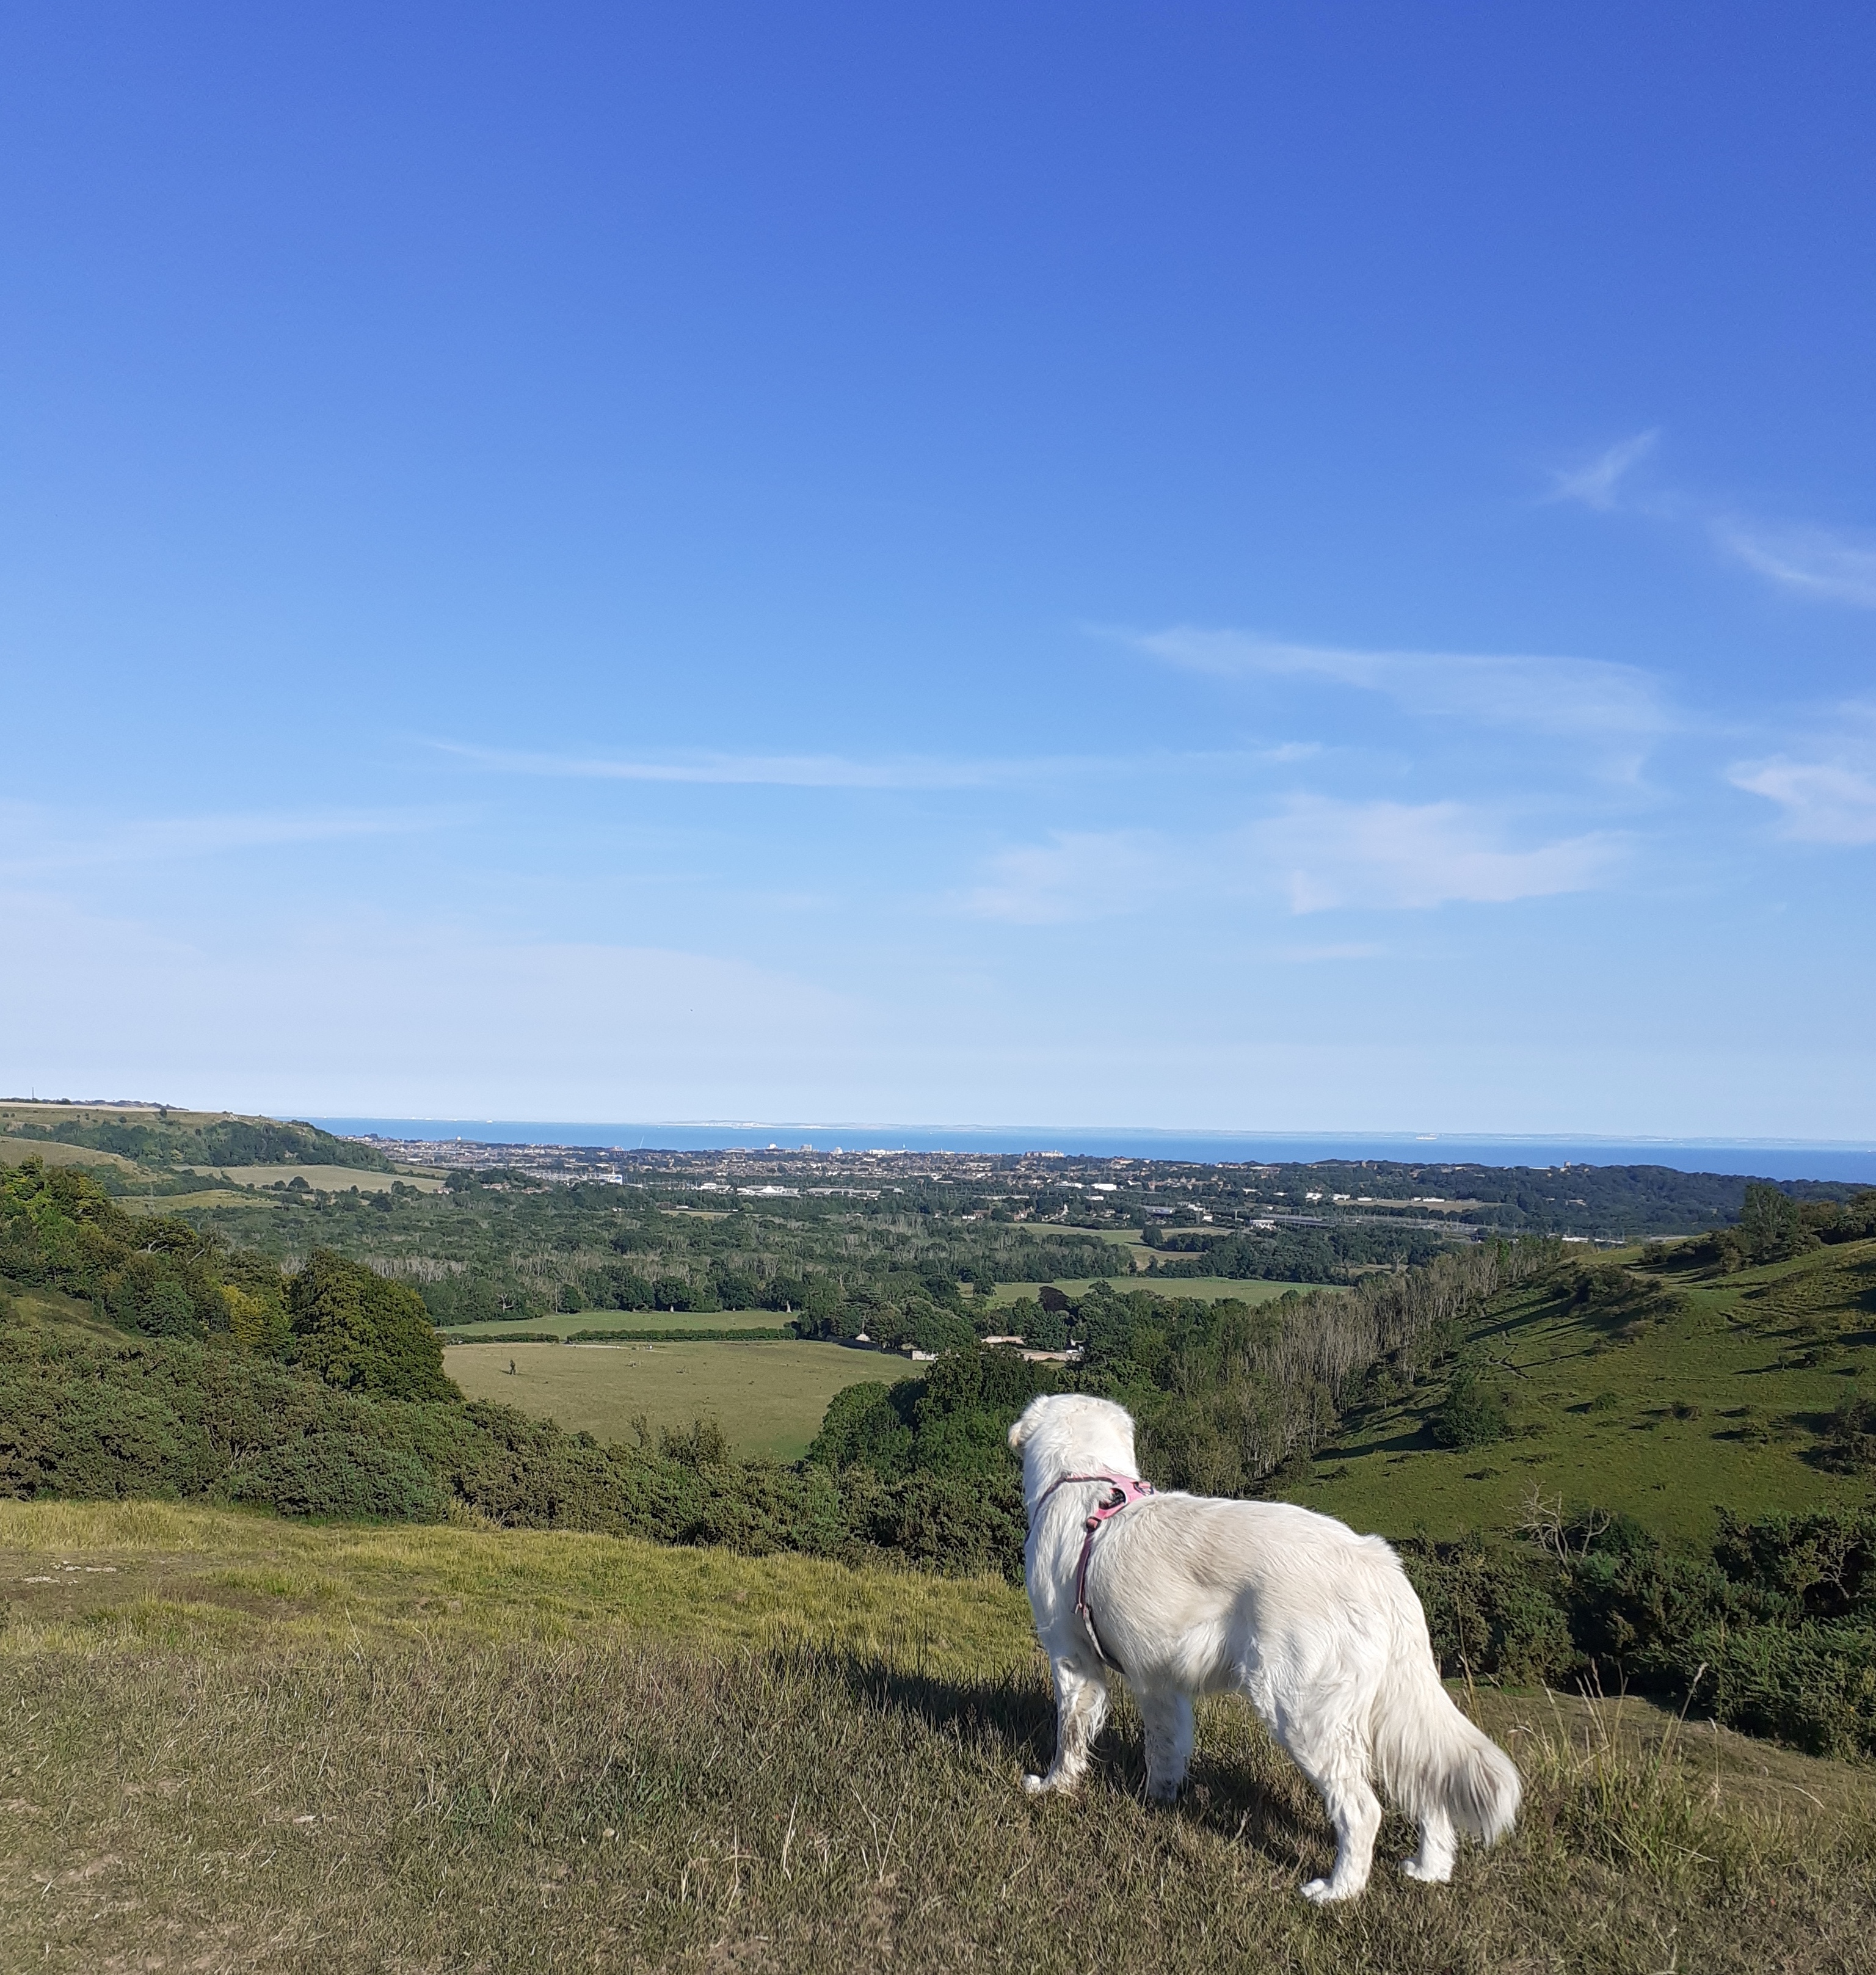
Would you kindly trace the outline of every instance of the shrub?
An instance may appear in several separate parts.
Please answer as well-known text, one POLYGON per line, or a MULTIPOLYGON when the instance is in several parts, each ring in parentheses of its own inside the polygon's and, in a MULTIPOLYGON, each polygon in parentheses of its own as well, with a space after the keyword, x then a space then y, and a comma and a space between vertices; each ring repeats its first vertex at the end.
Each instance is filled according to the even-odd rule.
POLYGON ((728 1441, 720 1424, 712 1418, 698 1417, 686 1428, 665 1428, 659 1434, 659 1451, 664 1457, 700 1472, 728 1467, 731 1457, 728 1441))
POLYGON ((994 1572, 1012 1581, 1021 1580, 1027 1522, 1019 1477, 1008 1469, 992 1477, 977 1478, 925 1472, 912 1474, 899 1482, 869 1490, 862 1485, 853 1488, 848 1503, 849 1527, 861 1540, 896 1553, 921 1567, 961 1576, 994 1572))
POLYGON ((1711 1629, 1677 1643, 1672 1657, 1681 1685, 1721 1721, 1746 1733, 1777 1737, 1814 1753, 1842 1756, 1876 1754, 1876 1629, 1848 1623, 1807 1624, 1789 1629, 1770 1625, 1711 1629))
POLYGON ((1855 1474, 1876 1471, 1876 1398, 1854 1393, 1843 1401, 1832 1415, 1821 1450, 1826 1464, 1839 1472, 1855 1474))
POLYGON ((1572 1638, 1568 1615, 1559 1599, 1558 1571, 1527 1549, 1469 1536, 1452 1542, 1412 1540, 1398 1546, 1401 1560, 1424 1608, 1435 1655, 1444 1674, 1465 1674, 1516 1684, 1560 1684, 1584 1664, 1583 1655, 1572 1638))
POLYGON ((1442 1446, 1464 1451, 1504 1440, 1511 1429, 1503 1395, 1482 1385, 1470 1368, 1462 1367, 1453 1374, 1446 1400, 1429 1422, 1432 1436, 1442 1446))
POLYGON ((429 1468, 411 1451, 376 1444, 355 1434, 320 1431, 264 1450, 230 1473, 222 1490, 232 1501, 266 1506, 284 1515, 347 1520, 439 1522, 447 1512, 449 1495, 429 1468))

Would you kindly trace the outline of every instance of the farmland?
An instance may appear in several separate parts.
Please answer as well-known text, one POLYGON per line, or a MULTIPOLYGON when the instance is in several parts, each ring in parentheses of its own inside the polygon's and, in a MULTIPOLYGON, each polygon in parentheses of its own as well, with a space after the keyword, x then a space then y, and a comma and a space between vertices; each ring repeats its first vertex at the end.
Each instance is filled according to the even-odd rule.
POLYGON ((511 1405, 612 1442, 630 1439, 642 1418, 652 1431, 686 1426, 700 1415, 715 1418, 737 1454, 793 1461, 803 1455, 833 1392, 857 1382, 903 1378, 912 1369, 904 1359, 826 1343, 709 1342, 637 1345, 465 1344, 449 1349, 445 1368, 467 1396, 511 1405))
POLYGON ((514 1336, 562 1339, 597 1329, 608 1333, 661 1330, 676 1327, 766 1331, 777 1328, 781 1321, 776 1313, 763 1310, 711 1313, 707 1315, 681 1317, 659 1310, 609 1311, 514 1319, 496 1319, 452 1326, 443 1335, 448 1343, 484 1342, 514 1336))

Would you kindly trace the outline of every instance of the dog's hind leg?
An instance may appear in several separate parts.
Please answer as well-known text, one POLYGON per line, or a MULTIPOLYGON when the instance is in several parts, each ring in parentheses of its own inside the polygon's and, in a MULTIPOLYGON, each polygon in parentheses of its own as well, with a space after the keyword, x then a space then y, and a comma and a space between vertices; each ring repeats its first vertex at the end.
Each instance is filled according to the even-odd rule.
POLYGON ((1175 1689, 1138 1692, 1136 1697, 1145 1727, 1147 1794, 1154 1801, 1171 1802, 1183 1784, 1194 1743, 1194 1709, 1189 1695, 1175 1689))
POLYGON ((1454 1859, 1455 1839, 1452 1821, 1443 1806, 1428 1810, 1421 1820, 1421 1841, 1417 1852, 1403 1862, 1401 1869, 1408 1877, 1428 1882, 1444 1884, 1451 1878, 1454 1859))
POLYGON ((1023 1786, 1030 1794, 1073 1791, 1085 1770, 1089 1747, 1106 1720, 1109 1700, 1104 1676, 1083 1671, 1066 1659, 1055 1661, 1052 1669, 1057 1701, 1057 1739, 1053 1762, 1046 1775, 1026 1775, 1023 1786))
POLYGON ((1300 1888, 1305 1898, 1319 1904, 1355 1898, 1365 1889, 1371 1872, 1374 1845, 1382 1819, 1382 1806, 1368 1779, 1365 1752, 1353 1733, 1286 1722, 1278 1724, 1278 1738, 1319 1792, 1337 1840, 1336 1858, 1329 1878, 1308 1881, 1300 1888))

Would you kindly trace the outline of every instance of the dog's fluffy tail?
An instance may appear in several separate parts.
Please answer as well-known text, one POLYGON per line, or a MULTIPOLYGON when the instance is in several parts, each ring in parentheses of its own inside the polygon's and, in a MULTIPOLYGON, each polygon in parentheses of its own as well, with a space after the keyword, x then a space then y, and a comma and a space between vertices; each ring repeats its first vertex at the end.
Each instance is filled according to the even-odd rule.
POLYGON ((1393 1572, 1388 1662, 1375 1697, 1371 1732, 1374 1763, 1381 1779, 1400 1809, 1417 1819, 1442 1808, 1458 1828, 1489 1845, 1511 1829, 1523 1795, 1520 1776, 1511 1759, 1457 1707, 1440 1679, 1419 1601, 1397 1563, 1393 1572))

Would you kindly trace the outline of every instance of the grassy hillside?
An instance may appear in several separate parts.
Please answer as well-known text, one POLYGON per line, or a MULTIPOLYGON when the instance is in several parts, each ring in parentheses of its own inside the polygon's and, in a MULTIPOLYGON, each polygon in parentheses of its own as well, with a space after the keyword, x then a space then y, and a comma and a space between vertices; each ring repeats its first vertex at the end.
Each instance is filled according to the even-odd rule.
MULTIPOLYGON (((0 1963, 16 1968, 547 1968, 800 1970, 1261 1967, 1431 1975, 1457 1970, 1839 1971, 1865 1967, 1876 1865, 1864 1773, 1627 1709, 1481 1695, 1487 1724, 1516 1753, 1530 1789, 1520 1830, 1493 1855, 1467 1852, 1450 1888, 1418 1887, 1385 1868, 1352 1909, 1314 1910, 1294 1890, 1330 1851, 1316 1799, 1237 1704, 1205 1709, 1191 1788, 1173 1812, 1144 1806, 1137 1724, 1122 1710, 1079 1802, 1030 1802, 1016 1781, 1049 1747, 1047 1696, 1020 1595, 1003 1585, 655 1547, 598 1536, 429 1530, 312 1530, 202 1509, 0 1503, 1 1684, 0 1963)), ((1391 1820, 1384 1858, 1411 1843, 1391 1820)))
POLYGON ((1503 1291, 1462 1326, 1455 1363, 1470 1367, 1505 1408, 1508 1436, 1467 1450, 1441 1447, 1433 1424, 1451 1381, 1396 1398, 1384 1392, 1351 1416, 1313 1463, 1309 1480, 1288 1493, 1362 1527, 1398 1536, 1515 1526, 1533 1493, 1629 1513, 1664 1535, 1710 1538, 1719 1503, 1751 1513, 1867 1505, 1876 1475, 1834 1473, 1819 1457, 1832 1415, 1851 1393, 1876 1393, 1876 1241, 1844 1244, 1729 1275, 1692 1272, 1668 1252, 1625 1251, 1593 1274, 1553 1275, 1503 1291))
POLYGON ((192 1165, 216 1167, 300 1162, 327 1165, 354 1171, 389 1171, 389 1162, 380 1152, 351 1140, 340 1139, 308 1124, 224 1112, 197 1112, 173 1106, 15 1103, 0 1104, 0 1132, 22 1141, 38 1141, 101 1152, 156 1169, 192 1165))

